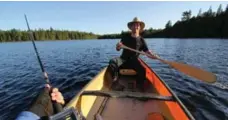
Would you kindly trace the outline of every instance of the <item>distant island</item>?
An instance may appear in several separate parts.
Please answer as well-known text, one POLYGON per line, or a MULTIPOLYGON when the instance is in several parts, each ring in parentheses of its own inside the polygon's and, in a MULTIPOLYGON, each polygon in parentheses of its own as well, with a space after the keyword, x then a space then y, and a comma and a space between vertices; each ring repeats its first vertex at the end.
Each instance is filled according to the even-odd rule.
MULTIPOLYGON (((204 12, 200 9, 198 15, 196 16, 192 16, 192 14, 191 10, 185 11, 182 13, 182 17, 180 21, 177 21, 173 26, 170 20, 166 24, 164 29, 157 29, 149 28, 151 29, 146 29, 142 32, 142 36, 146 38, 228 38, 228 4, 225 10, 222 10, 222 6, 220 5, 216 12, 213 12, 211 6, 208 11, 204 12)), ((113 34, 98 35, 91 32, 72 31, 64 30, 56 30, 51 27, 50 28, 50 29, 43 30, 45 29, 32 30, 34 35, 36 40, 66 40, 89 39, 119 39, 124 34, 129 32, 127 31, 122 31, 121 33, 113 34)), ((12 29, 10 30, 0 30, 0 42, 26 41, 29 41, 29 35, 27 31, 20 30, 16 29, 12 29)))

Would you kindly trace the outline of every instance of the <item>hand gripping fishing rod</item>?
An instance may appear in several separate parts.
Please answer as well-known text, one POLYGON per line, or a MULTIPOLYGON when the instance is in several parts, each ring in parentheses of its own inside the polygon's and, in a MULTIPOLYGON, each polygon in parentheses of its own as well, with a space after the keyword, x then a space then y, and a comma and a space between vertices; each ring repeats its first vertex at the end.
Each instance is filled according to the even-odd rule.
MULTIPOLYGON (((44 76, 46 83, 50 85, 51 86, 50 84, 50 83, 47 72, 45 70, 41 60, 38 52, 34 41, 35 39, 33 32, 30 30, 29 24, 27 18, 26 14, 25 16, 24 14, 26 22, 28 29, 28 31, 30 35, 29 36, 32 41, 35 52, 40 66, 44 76)), ((55 110, 55 112, 61 112, 62 110, 62 106, 58 103, 54 101, 53 102, 53 106, 55 110)), ((51 87, 51 91, 52 91, 52 87, 51 87)))

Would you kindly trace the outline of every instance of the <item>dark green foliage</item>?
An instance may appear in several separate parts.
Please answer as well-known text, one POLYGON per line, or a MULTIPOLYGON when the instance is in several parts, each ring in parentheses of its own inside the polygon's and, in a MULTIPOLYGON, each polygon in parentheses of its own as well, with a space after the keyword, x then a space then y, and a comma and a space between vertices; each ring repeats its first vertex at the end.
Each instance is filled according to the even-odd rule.
MULTIPOLYGON (((218 8, 216 13, 212 11, 212 10, 211 6, 207 11, 202 13, 202 11, 200 8, 198 15, 192 17, 192 15, 191 10, 183 12, 182 15, 181 21, 177 21, 173 26, 170 21, 168 21, 166 25, 165 29, 158 29, 156 30, 151 28, 147 30, 147 29, 143 31, 141 35, 146 38, 228 38, 228 4, 225 11, 223 11, 221 4, 218 8)), ((101 38, 120 38, 120 34, 110 34, 112 35, 98 37, 101 38)))
MULTIPOLYGON (((221 4, 218 8, 216 13, 212 11, 212 10, 211 6, 206 12, 202 12, 201 8, 198 13, 197 16, 192 16, 192 14, 191 10, 186 11, 182 13, 182 16, 181 21, 177 21, 176 23, 172 25, 171 21, 168 21, 166 25, 165 24, 165 29, 152 29, 154 28, 145 29, 141 34, 143 37, 148 38, 153 38, 151 37, 158 38, 228 38, 228 4, 223 12, 222 6, 221 4)), ((64 40, 87 39, 119 39, 125 35, 129 33, 129 31, 122 31, 121 33, 117 34, 96 35, 92 33, 82 32, 76 31, 58 30, 54 30, 51 26, 50 29, 46 30, 41 29, 35 30, 33 31, 36 38, 36 40, 64 40)), ((14 29, 6 31, 4 31, 0 30, 0 42, 15 41, 26 41, 30 40, 28 32, 14 29)))
POLYGON ((212 10, 211 5, 209 9, 209 10, 203 14, 203 17, 214 17, 215 15, 215 14, 212 10))
MULTIPOLYGON (((57 30, 53 30, 55 29, 51 28, 47 30, 42 29, 34 30, 33 33, 35 37, 35 40, 67 40, 84 39, 96 39, 98 36, 92 33, 83 32, 75 31, 57 30)), ((4 42, 21 41, 28 41, 30 40, 29 33, 26 31, 25 31, 14 29, 10 30, 8 30, 6 31, 0 30, 0 42, 4 42)))
MULTIPOLYGON (((125 35, 130 34, 130 31, 122 31, 121 34, 111 34, 99 36, 98 39, 119 39, 125 35)), ((149 28, 150 29, 145 29, 141 34, 142 36, 146 38, 150 38, 153 34, 154 33, 162 31, 161 29, 157 29, 149 28)))
POLYGON ((195 17, 189 18, 191 17, 185 17, 189 15, 189 13, 185 11, 183 14, 182 21, 177 21, 172 27, 162 30, 162 31, 151 34, 150 37, 157 37, 162 38, 166 37, 171 38, 228 38, 228 4, 225 11, 222 10, 222 6, 220 5, 217 11, 217 13, 213 12, 211 7, 210 6, 209 10, 203 13, 202 12, 200 8, 198 15, 195 17))
POLYGON ((197 17, 201 17, 202 15, 202 9, 200 9, 197 15, 197 17))
POLYGON ((217 11, 216 15, 218 16, 222 14, 223 10, 222 11, 222 6, 221 3, 217 11))
POLYGON ((98 39, 120 39, 121 38, 121 34, 108 34, 100 36, 99 35, 98 39))
POLYGON ((172 27, 172 24, 170 20, 169 20, 165 26, 166 30, 167 29, 172 27))
POLYGON ((182 19, 181 17, 182 21, 186 21, 190 19, 192 14, 191 10, 187 11, 186 11, 182 13, 182 19))

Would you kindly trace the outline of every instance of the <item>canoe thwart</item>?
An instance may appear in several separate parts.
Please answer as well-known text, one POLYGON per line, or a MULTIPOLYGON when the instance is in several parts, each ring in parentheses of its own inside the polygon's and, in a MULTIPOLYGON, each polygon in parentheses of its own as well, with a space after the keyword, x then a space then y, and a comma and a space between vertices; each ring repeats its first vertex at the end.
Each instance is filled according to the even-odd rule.
POLYGON ((97 90, 93 91, 83 91, 81 94, 81 96, 84 95, 102 96, 106 97, 121 98, 134 98, 140 100, 154 100, 169 101, 175 101, 173 97, 171 96, 163 96, 150 93, 143 93, 137 92, 121 91, 106 91, 100 90, 97 90))

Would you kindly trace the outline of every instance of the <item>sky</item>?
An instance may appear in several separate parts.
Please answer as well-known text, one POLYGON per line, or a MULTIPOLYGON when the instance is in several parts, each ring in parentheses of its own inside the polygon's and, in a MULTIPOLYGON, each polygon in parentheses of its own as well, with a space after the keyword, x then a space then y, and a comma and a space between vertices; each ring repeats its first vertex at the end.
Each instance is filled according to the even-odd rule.
POLYGON ((218 7, 221 3, 224 10, 228 4, 228 1, 204 2, 186 2, 188 1, 182 2, 179 1, 175 2, 161 2, 156 1, 138 2, 140 1, 128 2, 130 1, 124 2, 119 1, 113 2, 109 1, 91 2, 87 1, 83 2, 82 1, 56 2, 55 1, 49 2, 42 1, 38 2, 31 1, 21 2, 6 2, 0 1, 0 29, 7 30, 15 28, 17 29, 26 30, 27 28, 24 17, 24 14, 26 14, 28 18, 31 29, 37 29, 39 28, 48 29, 51 27, 55 29, 63 30, 74 30, 81 31, 92 32, 96 34, 104 34, 119 33, 123 30, 128 30, 127 25, 128 22, 132 21, 134 17, 139 17, 146 25, 145 29, 151 28, 151 27, 156 29, 160 28, 164 28, 169 19, 174 24, 177 20, 181 20, 182 12, 189 10, 191 10, 193 15, 197 15, 201 7, 203 13, 208 10, 211 5, 214 12, 218 7))

